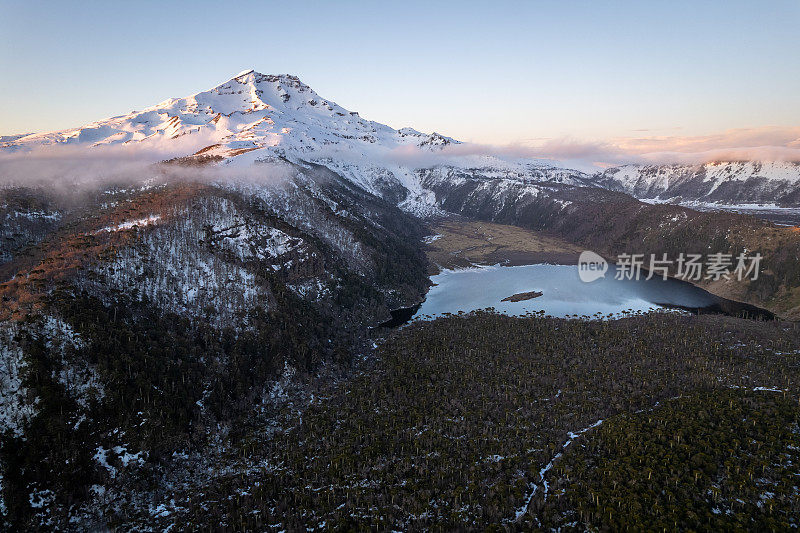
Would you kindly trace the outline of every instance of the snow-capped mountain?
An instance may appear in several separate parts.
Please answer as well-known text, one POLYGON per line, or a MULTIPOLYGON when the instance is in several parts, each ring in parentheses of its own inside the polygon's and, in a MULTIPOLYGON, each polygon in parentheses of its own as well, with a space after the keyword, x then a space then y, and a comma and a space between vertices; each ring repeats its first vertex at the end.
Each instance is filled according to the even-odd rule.
POLYGON ((330 146, 345 149, 363 151, 366 146, 375 145, 391 148, 404 145, 431 147, 443 146, 455 141, 436 133, 428 135, 409 128, 398 130, 363 118, 320 96, 293 75, 264 75, 250 69, 209 90, 184 98, 172 98, 146 109, 94 122, 78 128, 46 133, 2 138, 4 150, 28 148, 38 145, 60 144, 93 146, 137 143, 167 151, 196 149, 199 153, 229 158, 253 150, 277 148, 286 153, 308 153, 330 146), (171 142, 180 139, 181 143, 171 142))
MULTIPOLYGON (((374 343, 375 329, 394 309, 419 304, 429 286, 429 262, 422 247, 432 227, 415 215, 455 213, 466 219, 504 223, 541 231, 612 257, 636 244, 642 251, 669 252, 720 243, 728 253, 772 239, 779 231, 750 218, 699 212, 672 205, 647 205, 613 188, 648 197, 676 188, 667 168, 650 184, 650 174, 632 166, 591 175, 531 159, 506 159, 465 149, 451 138, 371 122, 321 97, 294 76, 269 76, 247 71, 208 91, 65 131, 0 137, 0 150, 21 161, 44 147, 74 147, 87 153, 153 153, 155 162, 170 159, 172 164, 140 165, 122 180, 95 180, 78 187, 56 186, 71 179, 56 159, 53 181, 0 188, 0 530, 168 529, 191 514, 175 493, 197 496, 200 507, 217 499, 204 492, 208 482, 228 490, 228 479, 264 470, 263 458, 240 452, 280 431, 285 417, 315 402, 315 394, 353 370, 374 343), (215 168, 243 172, 248 179, 216 179, 215 168)), ((747 297, 765 299, 798 287, 795 250, 788 239, 769 258, 771 277, 747 297)), ((775 165, 770 184, 796 167, 775 165)), ((764 165, 741 175, 765 174, 764 165)))
POLYGON ((195 157, 207 161, 221 161, 238 167, 282 157, 293 162, 304 161, 322 162, 350 178, 369 191, 382 195, 401 186, 406 190, 419 192, 413 177, 406 169, 396 165, 386 169, 385 161, 393 150, 405 147, 422 150, 433 150, 458 142, 437 133, 425 134, 410 128, 396 130, 383 124, 361 118, 357 112, 350 111, 321 96, 293 75, 267 75, 248 70, 209 90, 184 98, 173 98, 142 110, 94 122, 78 128, 47 133, 5 137, 0 140, 0 151, 30 150, 40 146, 57 145, 88 147, 111 146, 129 146, 182 157, 195 157))
POLYGON ((767 162, 747 161, 743 162, 713 162, 700 165, 631 165, 612 168, 594 176, 593 180, 597 185, 613 190, 625 192, 641 199, 650 199, 662 201, 697 202, 724 204, 772 204, 780 206, 800 206, 800 162, 767 162))
POLYGON ((594 186, 627 193, 641 199, 728 204, 774 204, 782 206, 800 206, 800 162, 718 162, 699 165, 630 165, 611 168, 593 175, 560 167, 551 162, 529 159, 510 160, 489 155, 460 155, 440 149, 461 143, 435 132, 427 135, 411 128, 396 129, 361 117, 323 97, 293 75, 265 75, 250 69, 213 88, 184 98, 173 98, 142 110, 94 122, 82 127, 47 133, 0 136, 0 152, 26 152, 42 146, 73 146, 78 147, 129 146, 182 158, 187 157, 237 168, 282 158, 293 163, 310 162, 324 165, 364 189, 401 205, 405 210, 420 214, 435 212, 435 199, 420 181, 420 169, 436 167, 450 168, 489 179, 558 183, 577 186, 594 186))
POLYGON ((400 204, 406 211, 421 214, 436 212, 432 195, 421 186, 417 170, 423 167, 444 166, 457 168, 495 178, 501 177, 527 181, 553 181, 575 185, 587 185, 587 175, 537 160, 508 160, 488 155, 445 155, 441 149, 460 142, 437 133, 425 134, 410 128, 394 129, 386 125, 365 119, 323 97, 292 75, 267 75, 248 70, 209 90, 184 98, 173 98, 142 110, 94 122, 78 128, 46 133, 0 137, 0 152, 26 152, 43 146, 108 147, 133 147, 175 157, 186 157, 236 168, 249 166, 254 163, 284 159, 293 163, 310 162, 324 165, 367 191, 400 204))

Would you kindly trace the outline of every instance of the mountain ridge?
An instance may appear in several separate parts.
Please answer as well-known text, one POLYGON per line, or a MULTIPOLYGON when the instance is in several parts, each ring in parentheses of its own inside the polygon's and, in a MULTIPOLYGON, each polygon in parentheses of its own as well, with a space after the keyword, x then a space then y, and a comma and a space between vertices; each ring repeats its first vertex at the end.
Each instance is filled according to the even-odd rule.
POLYGON ((772 204, 784 207, 800 206, 800 163, 787 161, 717 161, 701 164, 627 165, 611 168, 595 174, 593 178, 598 186, 630 194, 639 199, 680 202, 691 201, 724 204, 772 204))

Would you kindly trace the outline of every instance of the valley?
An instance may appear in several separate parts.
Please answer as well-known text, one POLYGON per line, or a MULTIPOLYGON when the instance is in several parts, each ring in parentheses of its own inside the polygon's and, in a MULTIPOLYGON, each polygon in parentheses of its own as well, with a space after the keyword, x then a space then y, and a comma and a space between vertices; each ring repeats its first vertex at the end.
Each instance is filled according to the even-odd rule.
POLYGON ((763 255, 762 275, 756 280, 698 280, 700 287, 720 297, 743 302, 767 309, 785 318, 795 319, 800 311, 800 300, 797 295, 800 278, 797 258, 800 254, 800 234, 792 227, 779 226, 754 217, 723 211, 697 211, 674 204, 646 204, 626 194, 600 189, 549 182, 529 182, 515 178, 487 176, 485 171, 473 171, 468 174, 450 169, 433 169, 422 173, 422 183, 433 191, 443 209, 474 219, 515 226, 546 233, 614 260, 621 254, 639 253, 649 255, 676 257, 681 253, 706 253, 711 250, 736 256, 745 250, 763 255))
POLYGON ((430 223, 430 231, 434 234, 426 238, 426 254, 436 274, 441 269, 465 268, 474 265, 487 265, 502 264, 508 266, 542 263, 565 264, 575 264, 582 249, 577 246, 556 237, 514 226, 485 222, 478 222, 467 219, 454 218, 430 223))

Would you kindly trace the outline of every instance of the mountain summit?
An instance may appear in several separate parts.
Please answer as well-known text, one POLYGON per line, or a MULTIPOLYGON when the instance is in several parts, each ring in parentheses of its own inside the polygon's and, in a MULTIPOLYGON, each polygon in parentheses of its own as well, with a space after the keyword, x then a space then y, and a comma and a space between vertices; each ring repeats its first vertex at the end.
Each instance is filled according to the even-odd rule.
POLYGON ((452 139, 437 134, 427 135, 407 127, 399 131, 388 126, 361 118, 357 112, 352 112, 319 95, 297 77, 289 74, 272 75, 246 70, 212 89, 183 98, 173 98, 143 110, 91 123, 79 128, 24 136, 0 143, 0 150, 24 150, 40 145, 62 144, 91 146, 139 143, 145 147, 189 155, 195 153, 226 158, 265 148, 279 148, 280 155, 301 154, 332 147, 361 151, 370 144, 392 149, 401 145, 436 147, 452 143, 452 139))

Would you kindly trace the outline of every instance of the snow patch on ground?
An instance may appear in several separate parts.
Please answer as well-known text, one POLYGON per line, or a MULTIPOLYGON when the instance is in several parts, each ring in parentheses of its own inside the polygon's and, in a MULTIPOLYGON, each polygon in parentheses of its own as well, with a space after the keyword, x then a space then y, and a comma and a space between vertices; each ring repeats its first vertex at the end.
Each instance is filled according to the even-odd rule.
POLYGON ((18 217, 22 217, 32 221, 43 220, 53 221, 57 221, 61 219, 61 213, 55 212, 50 213, 42 211, 15 211, 10 215, 18 217))
POLYGON ((0 461, 0 517, 6 517, 8 512, 6 504, 4 498, 4 493, 5 489, 4 484, 4 475, 3 466, 0 461))
POLYGON ((110 448, 106 448, 102 446, 98 446, 93 457, 100 465, 107 470, 113 480, 118 475, 118 468, 113 464, 119 464, 123 468, 127 468, 130 466, 143 466, 148 453, 144 451, 133 453, 127 452, 127 446, 122 445, 118 445, 110 448))
POLYGON ((330 294, 330 289, 320 280, 316 278, 293 283, 288 283, 287 286, 294 292, 305 299, 312 300, 318 300, 327 296, 330 294))
POLYGON ((107 226, 96 231, 95 233, 121 231, 131 229, 134 227, 142 227, 154 224, 161 219, 161 215, 150 215, 150 216, 126 222, 113 226, 107 226))
POLYGON ((84 361, 74 361, 64 365, 58 373, 58 381, 69 391, 70 395, 74 397, 79 405, 85 409, 89 408, 91 399, 102 400, 105 396, 105 388, 98 374, 96 369, 84 361))
POLYGON ((29 502, 31 507, 35 509, 40 509, 48 507, 55 499, 54 493, 48 489, 43 490, 35 489, 29 494, 29 502))
POLYGON ((22 349, 13 339, 15 332, 10 325, 0 326, 0 432, 10 431, 15 437, 22 437, 24 425, 36 414, 36 405, 40 402, 38 398, 29 399, 29 390, 23 385, 23 376, 26 365, 22 349))
POLYGON ((81 407, 89 410, 91 399, 101 400, 105 395, 105 388, 96 369, 82 358, 73 356, 75 351, 83 347, 84 343, 71 326, 56 316, 49 315, 44 317, 42 331, 45 337, 47 346, 61 357, 61 367, 54 372, 54 376, 65 388, 81 407))

